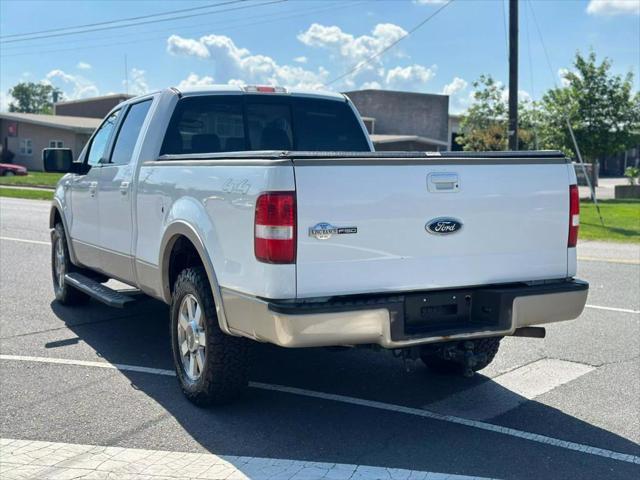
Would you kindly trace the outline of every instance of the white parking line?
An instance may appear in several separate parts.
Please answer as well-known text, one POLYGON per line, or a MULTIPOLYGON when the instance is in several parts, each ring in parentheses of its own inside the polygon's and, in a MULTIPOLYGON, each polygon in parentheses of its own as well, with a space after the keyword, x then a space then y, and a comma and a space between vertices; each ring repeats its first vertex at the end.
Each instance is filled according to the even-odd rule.
POLYGON ((619 312, 623 313, 640 314, 640 310, 627 309, 623 308, 610 307, 594 305, 587 304, 585 307, 588 308, 601 310, 619 312))
MULTIPOLYGON (((547 445, 629 463, 640 464, 640 456, 632 455, 573 442, 566 441, 551 437, 452 415, 446 415, 422 409, 357 398, 338 394, 333 394, 286 386, 253 382, 249 382, 252 388, 279 392, 360 406, 452 423, 505 435, 547 445)), ((175 376, 174 371, 120 364, 112 364, 104 362, 84 361, 43 357, 8 355, 0 355, 0 360, 20 361, 72 365, 103 368, 156 374, 170 376, 175 376)))
POLYGON ((126 478, 130 480, 180 479, 232 479, 237 480, 252 479, 256 480, 282 478, 293 480, 326 479, 337 480, 359 479, 366 480, 390 479, 451 480, 488 480, 477 477, 403 469, 347 464, 339 464, 271 458, 248 457, 155 450, 8 439, 2 438, 0 442, 0 467, 3 479, 44 478, 101 478, 126 478))
MULTIPOLYGON (((587 305, 584 307, 588 308, 604 310, 626 313, 639 314, 640 310, 635 310, 622 308, 601 306, 593 305, 587 305)), ((0 240, 2 240, 18 242, 34 244, 50 246, 50 242, 34 240, 23 239, 11 237, 0 236, 0 240)), ((613 263, 629 263, 625 261, 626 262, 610 262, 613 263)), ((607 259, 602 261, 608 261, 607 259)))
POLYGON ((524 403, 593 371, 595 367, 578 363, 554 359, 541 359, 493 378, 488 381, 439 401, 426 405, 426 409, 449 415, 459 415, 477 420, 487 420, 498 416, 519 406, 524 403))
POLYGON ((12 241, 26 243, 42 245, 46 245, 49 246, 50 242, 41 241, 24 239, 10 237, 0 236, 0 240, 12 241))

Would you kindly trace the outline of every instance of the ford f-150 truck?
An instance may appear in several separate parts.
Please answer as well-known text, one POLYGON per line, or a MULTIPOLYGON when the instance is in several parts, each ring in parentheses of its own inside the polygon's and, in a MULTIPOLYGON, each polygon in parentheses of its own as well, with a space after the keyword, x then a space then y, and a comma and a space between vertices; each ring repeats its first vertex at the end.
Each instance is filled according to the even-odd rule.
POLYGON ((359 115, 347 97, 339 94, 287 90, 279 87, 241 87, 221 86, 180 91, 173 88, 129 100, 113 108, 74 163, 66 151, 44 150, 45 169, 68 172, 57 185, 51 211, 53 284, 57 301, 71 306, 92 297, 112 306, 124 306, 134 298, 103 284, 110 279, 118 280, 170 305, 172 347, 177 377, 186 396, 201 406, 235 399, 248 385, 248 348, 251 340, 287 347, 322 347, 378 346, 424 362, 431 369, 472 374, 493 360, 502 336, 544 336, 542 324, 577 318, 584 308, 589 285, 575 278, 579 207, 575 172, 560 152, 375 152, 359 115))

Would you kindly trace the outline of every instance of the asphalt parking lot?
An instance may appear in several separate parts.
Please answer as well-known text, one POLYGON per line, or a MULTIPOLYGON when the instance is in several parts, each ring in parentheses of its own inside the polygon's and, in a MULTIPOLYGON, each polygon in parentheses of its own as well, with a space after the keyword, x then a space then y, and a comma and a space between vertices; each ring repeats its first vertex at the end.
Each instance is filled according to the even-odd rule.
MULTIPOLYGON (((49 261, 48 202, 5 199, 0 199, 0 419, 4 450, 0 450, 0 478, 20 478, 20 466, 10 461, 12 441, 35 441, 221 456, 238 468, 233 475, 201 477, 192 472, 183 477, 204 478, 262 478, 457 478, 453 475, 507 479, 567 478, 620 479, 640 478, 640 259, 593 259, 579 262, 579 277, 591 282, 589 306, 578 320, 548 326, 546 339, 505 338, 495 363, 471 379, 434 375, 418 364, 407 372, 402 361, 388 353, 357 349, 334 351, 323 349, 288 350, 256 344, 252 354, 252 387, 240 402, 223 408, 202 410, 185 400, 172 373, 167 306, 142 296, 134 306, 123 310, 111 309, 93 301, 86 306, 70 309, 53 302, 49 261), (273 466, 271 477, 257 466, 258 461, 273 466)), ((47 470, 32 470, 35 479, 63 473, 50 461, 47 470)), ((148 470, 145 478, 183 478, 177 469, 171 474, 148 470)), ((99 477, 99 469, 75 478, 126 478, 126 474, 99 477)), ((193 455, 190 465, 214 457, 193 455)))

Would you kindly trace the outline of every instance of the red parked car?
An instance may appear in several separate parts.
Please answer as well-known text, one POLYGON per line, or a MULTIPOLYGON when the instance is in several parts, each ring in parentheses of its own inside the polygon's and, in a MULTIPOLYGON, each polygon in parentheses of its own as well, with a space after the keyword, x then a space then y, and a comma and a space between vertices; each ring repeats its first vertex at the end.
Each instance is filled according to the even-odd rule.
POLYGON ((28 174, 27 170, 24 166, 4 163, 0 163, 0 176, 11 176, 16 175, 23 176, 28 174))

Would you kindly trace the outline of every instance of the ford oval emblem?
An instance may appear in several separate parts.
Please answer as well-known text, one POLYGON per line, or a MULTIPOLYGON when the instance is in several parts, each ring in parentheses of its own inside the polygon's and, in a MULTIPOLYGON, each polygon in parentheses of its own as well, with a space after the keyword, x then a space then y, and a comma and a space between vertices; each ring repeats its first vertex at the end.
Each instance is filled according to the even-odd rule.
POLYGON ((437 235, 446 235, 455 233, 461 230, 463 226, 462 222, 456 219, 448 217, 441 217, 432 220, 428 222, 425 226, 426 231, 432 234, 437 235))

